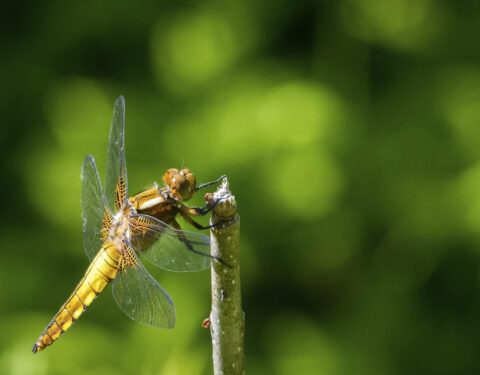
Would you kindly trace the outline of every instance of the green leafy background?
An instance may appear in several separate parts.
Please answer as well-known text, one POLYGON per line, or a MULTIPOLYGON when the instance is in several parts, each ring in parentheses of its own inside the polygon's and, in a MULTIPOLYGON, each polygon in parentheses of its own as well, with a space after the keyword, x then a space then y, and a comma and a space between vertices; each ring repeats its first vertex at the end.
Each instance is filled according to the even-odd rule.
MULTIPOLYGON (((203 183, 226 173, 239 204, 242 223, 242 289, 246 323, 246 374, 478 374, 480 370, 480 76, 480 8, 475 1, 432 0, 246 1, 69 1, 7 2, 0 13, 1 46, 0 141, 1 152, 0 373, 16 375, 42 374, 159 374, 212 374, 210 335, 200 324, 209 313, 209 271, 192 274, 168 273, 145 264, 173 298, 178 313, 175 330, 163 331, 133 323, 118 309, 108 288, 58 343, 34 356, 30 351, 37 338, 89 266, 82 245, 80 166, 85 155, 93 154, 103 176, 109 127, 114 100, 122 93, 126 100, 126 152, 131 194, 160 181, 166 168, 189 166, 203 183)), ((200 206, 204 199, 200 193, 191 203, 200 206)))

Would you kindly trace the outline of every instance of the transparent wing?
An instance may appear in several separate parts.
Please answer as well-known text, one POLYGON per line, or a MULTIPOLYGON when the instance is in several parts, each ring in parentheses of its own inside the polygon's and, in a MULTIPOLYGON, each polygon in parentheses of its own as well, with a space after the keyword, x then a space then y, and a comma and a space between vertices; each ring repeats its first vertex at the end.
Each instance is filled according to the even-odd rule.
POLYGON ((199 271, 208 268, 211 262, 210 249, 210 241, 207 236, 197 233, 176 229, 157 219, 148 215, 137 214, 130 217, 131 229, 131 241, 135 250, 140 253, 152 263, 157 266, 170 271, 185 272, 199 271))
POLYGON ((140 323, 160 328, 173 328, 175 324, 175 310, 172 301, 166 292, 150 274, 149 274, 141 263, 129 244, 124 244, 123 255, 116 277, 113 282, 113 288, 112 290, 115 301, 123 312, 132 319, 140 323))
POLYGON ((104 196, 95 162, 92 156, 88 155, 84 160, 82 167, 82 207, 83 229, 83 239, 85 251, 89 259, 92 260, 100 249, 102 245, 102 237, 109 226, 111 222, 111 215, 104 196))
POLYGON ((105 181, 105 195, 109 205, 112 209, 120 210, 120 203, 123 203, 128 194, 125 154, 125 142, 124 138, 125 126, 125 103, 122 95, 116 101, 114 106, 112 123, 111 125, 107 158, 105 181))

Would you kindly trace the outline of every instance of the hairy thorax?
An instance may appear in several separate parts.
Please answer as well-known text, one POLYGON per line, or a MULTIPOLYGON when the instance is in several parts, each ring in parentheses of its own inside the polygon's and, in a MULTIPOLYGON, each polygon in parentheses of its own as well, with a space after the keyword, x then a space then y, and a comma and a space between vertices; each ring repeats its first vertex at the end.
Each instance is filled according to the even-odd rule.
POLYGON ((128 214, 124 210, 120 210, 113 218, 111 228, 110 226, 109 232, 107 236, 108 240, 115 244, 117 248, 122 248, 121 244, 125 241, 130 241, 130 236, 129 221, 128 214))
POLYGON ((138 213, 152 216, 166 223, 170 223, 173 220, 180 210, 181 203, 169 196, 164 189, 159 189, 155 186, 137 195, 130 199, 130 202, 132 206, 138 213))

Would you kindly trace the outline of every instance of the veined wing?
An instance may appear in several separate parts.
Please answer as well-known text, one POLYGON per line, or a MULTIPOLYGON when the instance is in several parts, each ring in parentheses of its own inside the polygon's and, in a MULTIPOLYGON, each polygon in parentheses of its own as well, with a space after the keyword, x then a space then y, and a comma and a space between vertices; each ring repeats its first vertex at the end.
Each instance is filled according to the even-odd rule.
POLYGON ((83 237, 84 247, 88 257, 92 262, 102 245, 103 237, 110 225, 112 217, 105 198, 102 188, 95 162, 92 156, 88 155, 84 160, 82 167, 82 206, 83 228, 83 237))
POLYGON ((116 276, 113 282, 113 295, 116 302, 123 312, 132 319, 140 323, 153 326, 159 328, 173 328, 175 323, 175 310, 172 301, 166 292, 150 274, 149 274, 141 263, 130 244, 124 242, 124 247, 122 250, 122 256, 116 276))
POLYGON ((121 205, 128 195, 127 178, 125 155, 125 103, 122 95, 116 101, 114 106, 112 123, 111 125, 107 158, 105 181, 105 193, 109 206, 113 209, 119 210, 121 205))
POLYGON ((149 215, 137 214, 131 216, 130 221, 131 237, 131 241, 135 250, 157 266, 170 271, 185 272, 199 271, 208 268, 211 262, 210 251, 210 242, 207 236, 197 233, 176 229, 157 219, 149 215))

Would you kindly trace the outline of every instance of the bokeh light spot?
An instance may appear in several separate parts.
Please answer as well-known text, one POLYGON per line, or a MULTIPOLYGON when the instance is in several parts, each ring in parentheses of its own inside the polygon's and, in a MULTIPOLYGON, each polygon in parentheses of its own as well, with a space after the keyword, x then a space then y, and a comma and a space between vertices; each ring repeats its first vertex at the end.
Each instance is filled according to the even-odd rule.
POLYGON ((54 87, 45 104, 49 122, 49 130, 44 133, 45 139, 38 139, 32 147, 31 158, 26 176, 26 182, 31 188, 27 189, 33 202, 45 218, 59 225, 76 231, 80 230, 80 212, 81 182, 80 177, 81 167, 84 157, 90 153, 96 156, 96 160, 101 160, 99 168, 102 177, 106 154, 106 146, 108 142, 108 131, 112 113, 111 104, 106 96, 98 85, 91 81, 79 79, 74 79, 54 87), (49 133, 54 135, 53 139, 46 138, 49 133), (104 129, 98 133, 97 129, 104 129), (104 134, 101 138, 98 134, 104 134))
POLYGON ((480 128, 479 124, 480 112, 480 68, 471 66, 455 66, 441 71, 439 80, 440 84, 437 93, 439 108, 449 124, 457 140, 465 151, 471 156, 476 158, 480 157, 480 149, 477 142, 480 138, 480 128))
POLYGON ((309 218, 323 216, 336 206, 343 186, 343 175, 336 162, 327 154, 319 151, 310 150, 305 152, 298 152, 287 154, 277 160, 275 165, 267 172, 268 183, 274 202, 298 217, 309 218))
POLYGON ((266 330, 269 334, 268 348, 270 352, 269 358, 271 358, 275 374, 300 374, 304 375, 315 374, 338 374, 339 366, 339 356, 337 350, 326 334, 321 331, 315 323, 295 312, 281 313, 269 320, 270 324, 266 330))
POLYGON ((456 196, 458 204, 465 208, 463 209, 465 223, 469 229, 476 233, 480 233, 480 196, 479 192, 480 180, 480 162, 477 163, 462 173, 458 179, 457 183, 456 196))
POLYGON ((403 48, 416 48, 425 46, 436 34, 441 13, 432 0, 385 0, 381 1, 371 0, 344 0, 341 7, 344 26, 352 35, 371 42, 379 42, 388 46, 395 46, 403 48))
POLYGON ((0 371, 2 374, 17 375, 41 375, 48 374, 48 363, 47 358, 37 358, 33 356, 31 352, 24 348, 31 346, 29 341, 24 338, 21 341, 15 340, 15 344, 11 346, 4 352, 0 358, 0 371))
POLYGON ((291 81, 274 87, 258 102, 257 121, 259 134, 265 146, 269 145, 274 146, 285 143, 294 146, 304 146, 314 142, 324 135, 329 127, 337 125, 340 112, 338 100, 330 90, 301 81, 291 81))
POLYGON ((206 82, 219 73, 225 70, 228 65, 234 60, 237 52, 235 36, 228 23, 222 18, 211 12, 191 10, 193 11, 169 15, 168 19, 160 20, 153 32, 151 43, 151 50, 154 67, 160 81, 169 89, 175 92, 190 89, 206 82))

